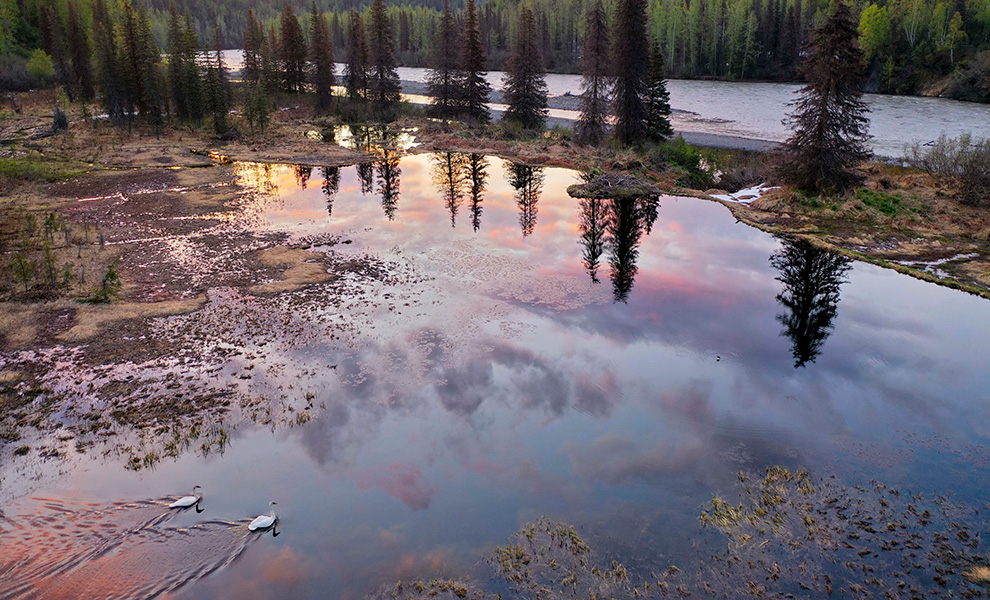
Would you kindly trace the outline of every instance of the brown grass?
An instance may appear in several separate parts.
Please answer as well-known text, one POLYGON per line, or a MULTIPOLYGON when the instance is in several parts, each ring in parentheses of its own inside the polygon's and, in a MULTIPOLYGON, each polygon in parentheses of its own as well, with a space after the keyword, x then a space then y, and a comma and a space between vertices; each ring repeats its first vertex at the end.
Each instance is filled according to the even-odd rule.
POLYGON ((96 337, 102 329, 116 322, 133 319, 157 317, 189 313, 199 309, 206 303, 206 295, 201 295, 197 297, 183 300, 148 303, 125 302, 96 305, 82 305, 76 314, 75 323, 69 330, 54 337, 65 342, 80 342, 96 337))
POLYGON ((262 251, 259 255, 259 261, 268 266, 278 266, 287 265, 286 269, 282 274, 282 280, 253 286, 248 290, 254 294, 273 294, 289 292, 314 284, 328 281, 333 278, 327 271, 319 255, 310 251, 284 246, 280 246, 262 251))

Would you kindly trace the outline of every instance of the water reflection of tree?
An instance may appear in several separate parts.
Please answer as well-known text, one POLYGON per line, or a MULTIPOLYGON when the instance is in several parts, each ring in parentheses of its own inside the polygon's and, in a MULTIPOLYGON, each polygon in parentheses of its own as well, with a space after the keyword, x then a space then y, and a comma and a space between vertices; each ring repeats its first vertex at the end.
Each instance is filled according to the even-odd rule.
POLYGON ((364 162, 356 164, 356 170, 360 185, 360 190, 362 195, 366 195, 374 191, 374 163, 370 162, 364 162))
POLYGON ((399 198, 400 179, 401 171, 399 164, 399 156, 397 150, 381 150, 382 159, 374 164, 378 174, 382 208, 389 221, 394 220, 399 198))
POLYGON ((300 165, 296 165, 294 170, 297 183, 301 189, 305 190, 312 173, 313 168, 308 166, 300 165))
POLYGON ((322 190, 326 199, 328 216, 332 216, 333 204, 335 197, 339 190, 340 182, 340 167, 323 167, 323 171, 324 181, 322 185, 322 190))
POLYGON ((467 154, 452 152, 438 152, 433 154, 432 159, 433 163, 432 176, 433 181, 444 200, 445 205, 450 214, 451 226, 454 227, 456 223, 456 216, 463 199, 464 189, 467 182, 469 158, 467 154))
POLYGON ((519 222, 524 237, 531 235, 535 228, 537 221, 538 207, 537 205, 542 188, 544 176, 543 167, 527 165, 520 163, 509 163, 508 168, 509 174, 508 179, 510 184, 516 191, 516 201, 520 211, 519 222))
POLYGON ((608 219, 606 201, 598 199, 582 199, 580 203, 580 216, 579 227, 582 233, 580 242, 583 247, 582 261, 593 282, 598 283, 599 279, 597 273, 605 245, 605 235, 608 219))
POLYGON ((468 159, 467 165, 468 177, 470 181, 471 209, 471 218, 473 230, 477 232, 480 228, 480 222, 482 211, 482 204, 486 187, 488 161, 482 154, 472 153, 468 159))
POLYGON ((626 302, 634 284, 638 269, 639 244, 644 233, 649 235, 658 216, 659 198, 655 196, 635 199, 582 200, 581 228, 584 251, 583 261, 594 282, 598 282, 597 274, 598 262, 603 247, 607 248, 611 279, 613 284, 613 297, 615 301, 626 302), (600 203, 600 208, 593 206, 594 202, 600 203))
POLYGON ((781 334, 791 339, 795 368, 814 362, 832 331, 842 284, 846 281, 845 275, 851 267, 849 258, 818 249, 803 241, 787 241, 782 248, 771 256, 770 261, 779 274, 776 279, 784 284, 784 289, 776 298, 788 311, 775 317, 785 326, 781 334))
POLYGON ((613 287, 613 296, 616 301, 626 302, 633 285, 638 269, 636 264, 639 252, 638 248, 643 229, 642 213, 636 200, 623 199, 625 200, 609 200, 610 208, 607 228, 610 271, 613 287))

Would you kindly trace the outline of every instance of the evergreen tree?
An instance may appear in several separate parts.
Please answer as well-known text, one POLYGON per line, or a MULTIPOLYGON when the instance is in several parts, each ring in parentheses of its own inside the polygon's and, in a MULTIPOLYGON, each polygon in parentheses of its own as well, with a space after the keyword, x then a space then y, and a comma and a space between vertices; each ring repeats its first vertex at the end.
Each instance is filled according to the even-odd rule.
POLYGON ((230 132, 227 120, 228 112, 228 84, 226 70, 222 57, 222 36, 221 31, 216 21, 214 21, 214 47, 208 59, 205 80, 205 98, 207 108, 212 118, 215 133, 219 136, 225 136, 230 132))
POLYGON ((385 119, 393 118, 400 100, 400 83, 396 68, 394 41, 394 28, 383 0, 373 0, 370 16, 370 28, 369 37, 371 58, 369 84, 370 95, 376 109, 385 119))
POLYGON ((796 108, 789 121, 795 131, 784 145, 779 175, 788 182, 802 189, 829 192, 845 190, 861 180, 861 176, 853 171, 853 167, 870 156, 866 143, 868 139, 868 105, 863 101, 860 87, 865 77, 863 54, 858 46, 856 26, 847 5, 840 1, 835 3, 829 16, 814 32, 811 41, 804 48, 806 59, 801 69, 808 81, 800 91, 800 98, 791 104, 796 108))
POLYGON ((281 16, 281 27, 280 56, 284 87, 288 92, 300 92, 304 91, 306 79, 306 71, 307 47, 302 28, 297 17, 294 13, 291 4, 286 4, 281 16))
POLYGON ((606 122, 609 112, 610 75, 608 26, 606 13, 602 0, 597 0, 587 15, 583 63, 583 91, 581 104, 582 110, 577 126, 578 137, 584 143, 596 145, 602 142, 606 135, 606 122))
POLYGON ((614 113, 616 118, 615 134, 620 143, 628 145, 638 143, 644 140, 647 130, 648 113, 646 103, 648 79, 650 72, 650 53, 647 24, 646 0, 619 0, 614 31, 615 99, 614 113))
POLYGON ((316 95, 318 108, 325 111, 331 106, 333 95, 333 87, 335 83, 335 67, 333 58, 331 34, 324 15, 318 13, 315 1, 311 5, 311 36, 310 59, 312 64, 311 73, 311 79, 316 95))
POLYGON ((349 97, 353 100, 359 100, 367 97, 368 85, 368 52, 365 29, 362 17, 356 9, 352 9, 349 18, 348 61, 345 67, 345 83, 349 97))
POLYGON ((183 52, 181 84, 185 96, 184 105, 188 113, 187 118, 198 124, 202 122, 204 115, 204 98, 202 74, 197 59, 200 45, 198 37, 193 26, 191 15, 187 12, 184 17, 182 54, 183 52))
POLYGON ((467 0, 465 16, 465 38, 463 64, 462 96, 461 101, 465 117, 472 121, 480 123, 488 123, 490 116, 487 107, 491 91, 491 87, 486 78, 485 65, 486 61, 484 49, 482 45, 475 0, 467 0))
POLYGON ((519 221, 523 237, 527 237, 534 232, 538 215, 538 202, 542 189, 544 174, 542 167, 510 162, 508 166, 508 181, 515 190, 515 199, 520 212, 519 221))
POLYGON ((144 94, 143 85, 144 73, 143 69, 145 65, 142 59, 142 52, 137 15, 133 7, 128 1, 123 4, 123 21, 121 25, 122 43, 117 61, 120 65, 123 93, 123 104, 130 121, 133 121, 135 110, 145 112, 143 101, 144 94))
POLYGON ((84 27, 76 4, 73 0, 69 0, 67 4, 67 30, 72 69, 72 76, 73 84, 83 99, 89 101, 95 97, 95 90, 91 59, 91 47, 88 32, 84 27))
POLYGON ((266 32, 263 28, 261 38, 262 40, 259 53, 261 72, 259 82, 264 86, 265 90, 268 95, 277 97, 280 88, 281 80, 280 66, 278 57, 279 53, 279 48, 274 26, 273 26, 266 32))
POLYGON ((73 98, 72 77, 68 48, 66 42, 65 30, 61 20, 57 13, 51 6, 43 5, 39 12, 39 22, 42 38, 42 46, 45 52, 51 57, 57 83, 65 86, 70 102, 73 98))
POLYGON ((118 126, 123 124, 124 118, 123 81, 120 73, 114 26, 106 6, 105 0, 94 0, 93 9, 94 37, 97 59, 102 101, 105 109, 111 121, 118 126))
POLYGON ((167 33, 167 49, 168 55, 167 78, 171 101, 171 113, 181 119, 189 119, 188 94, 183 85, 183 77, 186 71, 185 56, 185 32, 181 18, 174 2, 170 2, 169 21, 167 33))
POLYGON ((788 242, 770 258, 771 264, 780 274, 775 278, 785 286, 776 299, 787 311, 775 317, 785 327, 781 334, 792 340, 792 353, 795 369, 816 360, 827 338, 831 335, 839 301, 841 285, 847 281, 846 274, 851 268, 851 261, 846 257, 816 248, 806 241, 788 242))
POLYGON ((647 115, 646 136, 650 141, 659 142, 668 138, 674 133, 669 118, 671 111, 669 96, 666 86, 666 80, 664 58, 659 43, 653 42, 651 56, 651 69, 647 84, 646 105, 647 115))
POLYGON ((469 182, 469 191, 471 198, 471 217, 472 227, 474 231, 480 230, 481 217, 483 209, 482 205, 484 198, 484 194, 486 187, 488 161, 483 154, 473 153, 469 157, 467 163, 467 178, 469 182))
POLYGON ((378 175, 379 183, 378 192, 381 196, 381 205, 386 216, 389 221, 394 220, 399 199, 401 170, 399 152, 394 149, 383 149, 381 159, 374 165, 378 175))
POLYGON ((468 165, 467 154, 446 151, 434 153, 432 157, 434 163, 432 173, 433 181, 444 200, 445 205, 450 215, 452 229, 456 224, 456 216, 463 199, 467 174, 464 168, 468 165))
POLYGON ((253 9, 248 9, 247 22, 243 35, 243 62, 242 75, 246 83, 257 84, 261 76, 261 47, 265 41, 264 32, 260 22, 256 17, 253 9))
POLYGON ((160 135, 162 129, 165 123, 165 117, 167 98, 163 73, 160 68, 161 56, 160 51, 151 29, 151 24, 147 10, 143 9, 137 10, 138 58, 137 63, 141 71, 137 78, 140 82, 141 95, 138 103, 147 122, 153 126, 156 135, 160 135))
POLYGON ((433 39, 431 69, 427 77, 428 87, 432 105, 431 110, 434 116, 446 120, 454 117, 458 108, 458 101, 462 93, 462 79, 460 71, 460 42, 453 14, 450 8, 449 0, 444 0, 443 12, 433 39))
POLYGON ((598 271, 601 257, 605 249, 605 235, 608 222, 608 212, 605 204, 607 200, 593 199, 583 199, 579 201, 580 209, 580 218, 579 227, 581 232, 582 262, 593 283, 599 283, 598 271))
POLYGON ((547 99, 547 88, 544 76, 543 60, 540 51, 534 14, 529 7, 523 6, 520 11, 520 16, 515 51, 508 64, 508 70, 503 87, 504 96, 508 106, 504 117, 509 121, 519 123, 524 129, 541 129, 545 126, 547 99))

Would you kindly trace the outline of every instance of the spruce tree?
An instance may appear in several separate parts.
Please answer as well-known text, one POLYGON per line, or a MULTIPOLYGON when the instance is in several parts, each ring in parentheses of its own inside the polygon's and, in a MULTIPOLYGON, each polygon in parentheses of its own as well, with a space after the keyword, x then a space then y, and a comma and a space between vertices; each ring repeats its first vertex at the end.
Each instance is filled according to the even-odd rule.
POLYGON ((242 76, 245 82, 256 85, 261 77, 261 47, 264 42, 264 34, 262 27, 253 10, 248 9, 247 20, 243 34, 243 61, 242 76))
POLYGON ((129 118, 129 122, 133 121, 135 110, 145 113, 147 108, 143 105, 145 95, 143 88, 145 73, 143 69, 145 65, 142 59, 142 49, 137 14, 130 2, 124 2, 123 7, 123 20, 121 24, 122 42, 118 60, 122 77, 123 99, 124 108, 129 118))
POLYGON ((800 98, 791 104, 795 109, 788 120, 794 131, 784 145, 779 174, 783 179, 801 189, 822 192, 838 192, 857 184, 862 177, 852 169, 871 155, 866 145, 868 138, 868 106, 863 100, 860 88, 866 73, 862 52, 858 46, 858 33, 849 8, 843 1, 835 2, 828 18, 815 30, 809 43, 804 47, 805 61, 801 68, 808 82, 800 91, 800 98))
POLYGON ((212 118, 215 133, 219 136, 225 136, 230 132, 227 120, 228 110, 228 86, 226 70, 222 57, 222 35, 218 23, 214 17, 214 47, 208 59, 205 80, 205 98, 207 108, 212 118))
POLYGON ((193 25, 191 16, 187 9, 183 22, 183 42, 182 49, 183 55, 182 76, 181 74, 183 92, 186 97, 184 103, 188 112, 188 118, 197 124, 201 123, 205 115, 204 103, 203 80, 200 67, 198 62, 199 40, 193 25))
POLYGON ((465 16, 465 41, 464 46, 462 92, 461 104, 466 118, 477 123, 488 123, 490 116, 487 107, 491 91, 491 87, 486 78, 486 72, 485 65, 486 61, 484 49, 482 45, 475 0, 467 0, 465 16))
POLYGON ((345 67, 345 82, 349 99, 354 100, 360 100, 367 97, 368 83, 368 52, 365 29, 362 17, 356 9, 352 9, 350 13, 349 22, 348 61, 345 67))
POLYGON ((259 81, 264 86, 267 93, 277 99, 282 79, 279 60, 279 45, 275 33, 274 25, 266 32, 262 28, 262 43, 260 48, 261 74, 259 81))
POLYGON ((651 68, 647 84, 646 104, 647 114, 646 136, 650 141, 659 142, 666 140, 674 133, 669 118, 671 112, 669 96, 666 86, 666 79, 663 53, 658 42, 654 41, 652 47, 650 60, 651 68))
POLYGON ((51 6, 42 5, 39 12, 39 22, 42 38, 42 46, 44 50, 51 58, 55 73, 55 79, 59 84, 64 86, 71 102, 73 98, 72 73, 70 63, 68 47, 66 41, 65 29, 60 18, 57 13, 51 6))
POLYGON ((120 73, 114 26, 106 6, 105 0, 94 0, 93 9, 94 37, 98 67, 99 80, 102 93, 101 95, 104 107, 111 121, 120 127, 124 121, 123 81, 120 73))
POLYGON ((526 129, 542 129, 545 125, 547 101, 547 88, 544 77, 543 59, 538 44, 538 36, 534 14, 528 6, 521 7, 515 50, 507 65, 508 71, 502 88, 508 107, 505 114, 505 119, 519 124, 526 129))
POLYGON ((150 20, 147 10, 142 8, 136 12, 137 23, 139 76, 141 94, 139 105, 142 109, 142 114, 147 122, 153 126, 156 135, 160 135, 165 122, 165 116, 167 97, 164 77, 160 68, 161 56, 159 48, 152 32, 150 20))
POLYGON ((628 145, 643 141, 646 135, 648 115, 646 104, 647 82, 650 72, 649 40, 647 33, 647 22, 646 0, 618 0, 614 32, 615 102, 614 112, 616 119, 615 134, 620 143, 628 145))
POLYGON ((186 55, 184 51, 185 43, 185 33, 182 21, 174 2, 170 2, 169 20, 167 32, 167 49, 168 55, 167 78, 171 102, 171 114, 183 120, 189 119, 188 95, 183 85, 183 78, 186 68, 185 59, 186 55))
POLYGON ((72 70, 73 85, 78 91, 82 98, 88 101, 95 97, 95 90, 91 59, 91 47, 88 33, 83 24, 76 4, 73 0, 69 0, 67 4, 67 30, 72 70))
POLYGON ((297 17, 294 13, 291 4, 286 4, 281 16, 281 28, 280 55, 284 86, 288 92, 302 92, 305 86, 306 78, 306 71, 307 47, 302 28, 297 17))
POLYGON ((394 28, 383 0, 374 0, 370 13, 370 21, 369 41, 371 58, 369 84, 370 96, 378 113, 387 120, 395 115, 400 99, 400 83, 396 68, 396 61, 394 43, 394 28))
POLYGON ((480 230, 481 217, 483 210, 482 204, 484 199, 484 194, 486 187, 488 161, 483 154, 473 153, 469 157, 467 163, 467 178, 469 182, 469 191, 471 198, 471 217, 472 227, 474 231, 480 230))
POLYGON ((603 141, 606 136, 606 124, 609 111, 610 76, 609 41, 607 17, 602 0, 597 0, 587 15, 583 62, 583 91, 581 103, 582 111, 577 126, 578 137, 584 143, 597 145, 603 141))
POLYGON ((311 5, 311 45, 310 49, 311 71, 311 80, 316 96, 318 109, 325 111, 331 106, 335 81, 335 67, 333 58, 331 34, 324 15, 318 13, 315 1, 311 5))
POLYGON ((460 72, 460 59, 461 51, 459 38, 454 17, 449 4, 449 0, 444 0, 443 11, 433 38, 433 46, 431 54, 431 69, 428 74, 427 81, 432 106, 430 111, 434 116, 446 120, 454 117, 458 111, 458 102, 462 93, 462 78, 460 72))

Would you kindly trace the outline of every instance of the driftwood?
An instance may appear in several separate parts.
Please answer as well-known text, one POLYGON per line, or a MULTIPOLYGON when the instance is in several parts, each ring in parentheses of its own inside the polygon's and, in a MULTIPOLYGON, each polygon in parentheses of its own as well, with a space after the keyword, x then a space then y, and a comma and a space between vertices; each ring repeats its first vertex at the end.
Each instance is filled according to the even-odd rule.
POLYGON ((650 196, 656 196, 661 194, 661 190, 652 184, 637 177, 626 174, 604 174, 596 177, 590 181, 582 184, 575 184, 568 187, 567 192, 571 197, 578 198, 603 199, 632 199, 650 196))

